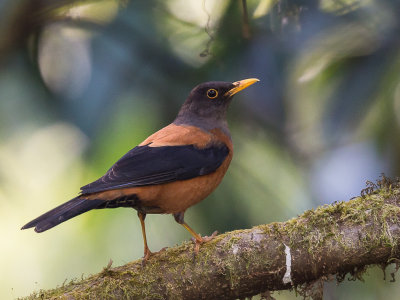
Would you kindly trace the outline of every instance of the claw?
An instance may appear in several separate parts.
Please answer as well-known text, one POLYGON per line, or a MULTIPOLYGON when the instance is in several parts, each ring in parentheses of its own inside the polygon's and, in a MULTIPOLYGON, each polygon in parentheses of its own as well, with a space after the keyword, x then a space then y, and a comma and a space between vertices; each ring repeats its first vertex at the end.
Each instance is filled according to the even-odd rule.
POLYGON ((205 236, 203 237, 199 236, 199 239, 195 238, 190 239, 195 243, 194 250, 195 254, 198 254, 200 247, 200 245, 206 242, 208 242, 215 238, 215 237, 218 233, 218 231, 214 231, 211 236, 205 236))

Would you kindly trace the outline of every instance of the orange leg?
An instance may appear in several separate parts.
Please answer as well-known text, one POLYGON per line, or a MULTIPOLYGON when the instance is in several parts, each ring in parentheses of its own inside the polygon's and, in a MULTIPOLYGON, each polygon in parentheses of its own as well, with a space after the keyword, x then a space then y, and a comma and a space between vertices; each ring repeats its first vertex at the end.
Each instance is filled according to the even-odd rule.
POLYGON ((193 237, 195 241, 195 252, 198 253, 200 246, 200 245, 213 239, 217 233, 217 231, 214 232, 210 237, 206 236, 207 237, 202 237, 197 233, 185 222, 184 221, 184 213, 178 213, 173 215, 177 223, 181 224, 193 237))
POLYGON ((200 244, 204 242, 204 241, 203 237, 202 237, 198 234, 185 222, 181 223, 181 224, 193 237, 196 241, 196 243, 200 243, 200 244))
POLYGON ((138 215, 141 225, 142 232, 144 244, 144 254, 143 261, 147 261, 148 259, 152 254, 152 253, 149 249, 148 244, 147 246, 147 241, 145 228, 145 224, 144 219, 145 221, 146 214, 141 212, 138 212, 138 215))

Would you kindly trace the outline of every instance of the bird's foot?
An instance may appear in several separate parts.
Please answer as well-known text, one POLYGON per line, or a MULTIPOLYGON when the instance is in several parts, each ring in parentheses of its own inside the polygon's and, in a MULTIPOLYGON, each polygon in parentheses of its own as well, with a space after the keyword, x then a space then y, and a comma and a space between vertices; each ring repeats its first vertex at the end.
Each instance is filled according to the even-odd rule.
POLYGON ((168 248, 169 247, 165 247, 163 248, 157 252, 151 252, 148 248, 144 255, 142 259, 142 266, 146 266, 144 265, 148 262, 147 261, 150 257, 167 250, 168 248))
POLYGON ((194 251, 196 255, 199 252, 200 246, 200 245, 206 242, 210 241, 215 238, 215 237, 218 233, 218 231, 214 231, 211 236, 207 236, 201 237, 200 235, 200 239, 198 239, 192 238, 192 240, 195 244, 194 251))
POLYGON ((150 257, 154 254, 147 248, 144 253, 144 255, 142 259, 142 266, 146 266, 145 265, 150 257))
POLYGON ((203 241, 203 243, 206 242, 210 241, 215 238, 216 235, 217 237, 218 231, 214 231, 211 235, 212 236, 206 236, 202 237, 203 241))

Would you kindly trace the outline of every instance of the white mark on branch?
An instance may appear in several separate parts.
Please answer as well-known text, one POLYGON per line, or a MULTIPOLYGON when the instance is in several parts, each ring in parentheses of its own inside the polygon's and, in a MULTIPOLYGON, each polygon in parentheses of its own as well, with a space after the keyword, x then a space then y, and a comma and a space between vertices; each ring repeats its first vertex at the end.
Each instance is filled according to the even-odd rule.
POLYGON ((256 241, 254 242, 260 243, 263 239, 265 236, 265 235, 262 231, 258 230, 255 230, 254 233, 251 234, 251 240, 256 241))
POLYGON ((233 250, 234 251, 232 251, 235 256, 238 252, 239 250, 239 247, 236 245, 234 245, 232 246, 233 250))
POLYGON ((290 247, 289 247, 285 244, 284 243, 285 247, 286 263, 286 272, 283 277, 283 283, 286 284, 290 282, 292 282, 291 275, 291 256, 290 247))

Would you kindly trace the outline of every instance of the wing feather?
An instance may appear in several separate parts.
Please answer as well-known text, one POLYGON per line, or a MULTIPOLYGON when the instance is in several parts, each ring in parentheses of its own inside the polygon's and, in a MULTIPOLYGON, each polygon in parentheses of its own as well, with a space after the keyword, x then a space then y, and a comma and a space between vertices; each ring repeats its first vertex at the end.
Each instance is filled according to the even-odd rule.
POLYGON ((223 163, 229 152, 229 148, 224 144, 220 143, 201 149, 198 148, 193 145, 175 146, 152 147, 148 145, 135 147, 126 154, 111 167, 104 176, 89 184, 81 187, 81 193, 85 194, 99 192, 114 189, 151 185, 167 183, 179 180, 184 180, 212 173, 223 163))

